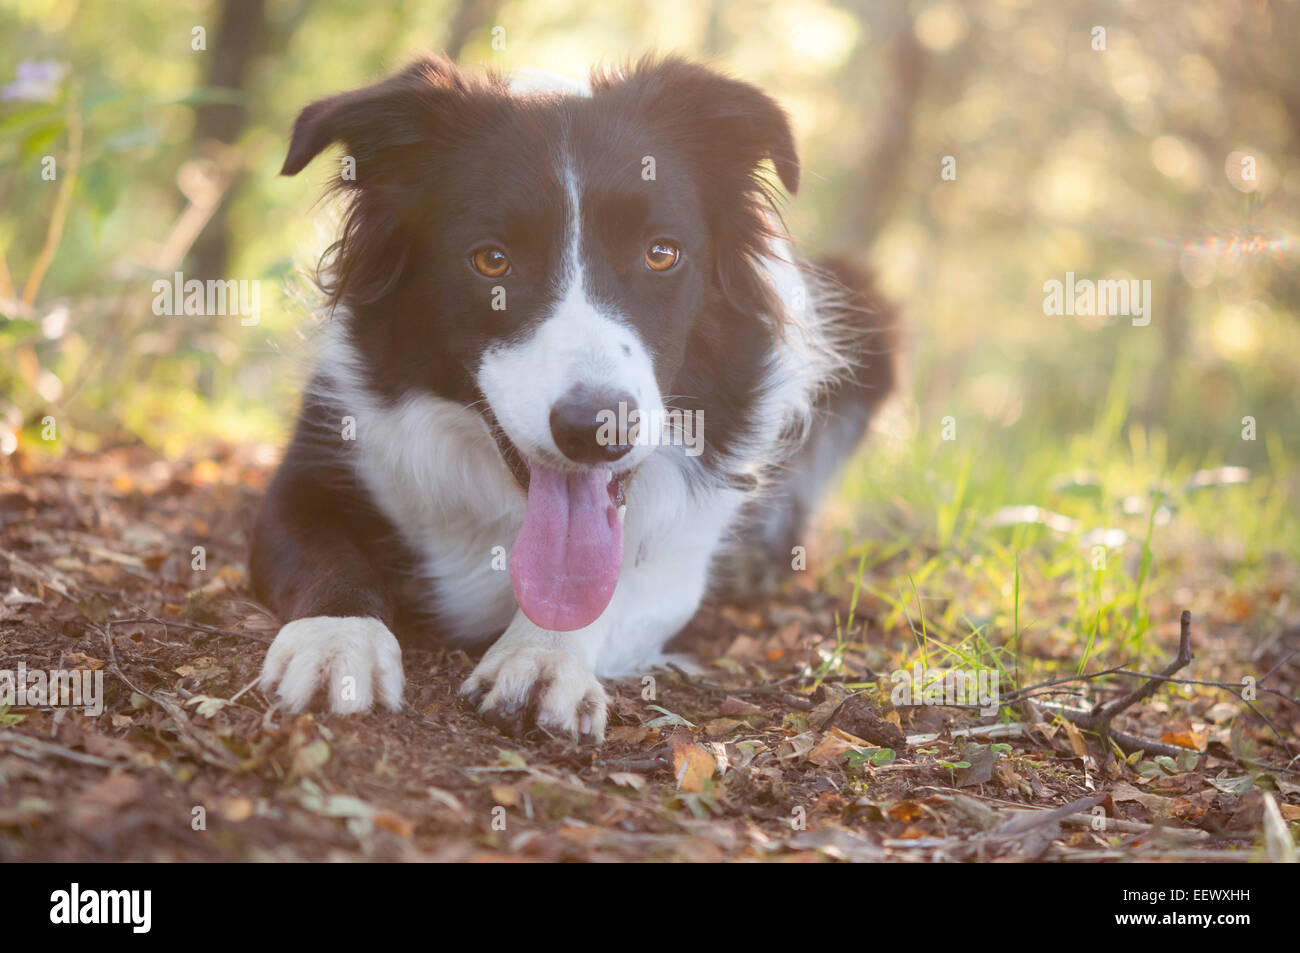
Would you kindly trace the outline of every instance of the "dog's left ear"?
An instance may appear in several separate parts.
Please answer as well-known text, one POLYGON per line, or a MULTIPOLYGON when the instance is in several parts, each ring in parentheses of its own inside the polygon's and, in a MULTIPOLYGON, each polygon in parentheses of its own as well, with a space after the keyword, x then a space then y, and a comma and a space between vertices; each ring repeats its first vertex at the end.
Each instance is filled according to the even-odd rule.
POLYGON ((450 110, 468 91, 468 82, 451 61, 443 57, 427 55, 418 59, 402 71, 376 84, 316 101, 304 108, 295 121, 288 152, 281 171, 281 175, 294 176, 331 143, 340 142, 358 162, 381 160, 396 150, 430 140, 437 136, 450 110))
POLYGON ((598 91, 622 87, 674 129, 685 131, 686 144, 705 164, 734 163, 748 178, 763 160, 771 160, 782 184, 791 195, 797 192, 800 174, 799 160, 789 117, 776 101, 751 84, 730 78, 707 67, 674 57, 659 60, 645 59, 621 76, 595 76, 592 86, 598 91))

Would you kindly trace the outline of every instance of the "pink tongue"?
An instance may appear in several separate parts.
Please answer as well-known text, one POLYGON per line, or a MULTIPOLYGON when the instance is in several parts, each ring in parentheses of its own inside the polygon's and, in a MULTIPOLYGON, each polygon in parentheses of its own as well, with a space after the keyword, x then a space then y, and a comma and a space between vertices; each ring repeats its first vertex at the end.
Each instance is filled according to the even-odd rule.
POLYGON ((623 528, 609 494, 604 472, 596 469, 577 474, 531 466, 525 519, 511 552, 509 563, 514 593, 521 609, 532 622, 549 631, 571 631, 594 623, 609 603, 619 576, 623 554, 623 528))

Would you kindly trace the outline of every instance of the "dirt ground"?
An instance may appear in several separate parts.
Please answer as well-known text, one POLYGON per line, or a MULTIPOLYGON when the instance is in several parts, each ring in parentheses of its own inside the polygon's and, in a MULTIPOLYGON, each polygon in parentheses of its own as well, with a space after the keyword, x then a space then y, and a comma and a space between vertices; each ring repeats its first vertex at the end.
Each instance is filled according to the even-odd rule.
MULTIPOLYGON (((895 707, 888 676, 870 671, 873 658, 893 657, 912 643, 911 631, 881 629, 882 607, 863 597, 838 667, 818 679, 836 645, 834 616, 847 617, 852 580, 810 576, 759 602, 708 605, 678 643, 704 663, 703 675, 671 670, 613 684, 609 741, 592 749, 542 737, 507 739, 461 706, 455 693, 474 663, 464 652, 407 645, 406 711, 360 717, 283 714, 252 686, 277 623, 249 598, 245 577, 246 528, 272 463, 259 452, 230 449, 205 459, 171 463, 137 447, 39 465, 16 454, 0 471, 0 669, 81 669, 104 674, 102 714, 48 706, 0 707, 0 860, 981 860, 1286 859, 1294 856, 1292 825, 1300 816, 1300 774, 1295 769, 1300 632, 1288 628, 1262 640, 1211 619, 1193 620, 1194 661, 1178 678, 1228 680, 1233 660, 1250 656, 1266 675, 1251 713, 1234 694, 1212 685, 1176 692, 1164 684, 1114 718, 1114 735, 1150 741, 1135 755, 1033 703, 1008 704, 999 718, 939 705, 895 707)), ((1116 676, 1068 685, 1050 697, 1084 709, 1138 688, 1143 680, 1116 676)), ((1156 631, 1172 660, 1180 642, 1176 611, 1156 631)))

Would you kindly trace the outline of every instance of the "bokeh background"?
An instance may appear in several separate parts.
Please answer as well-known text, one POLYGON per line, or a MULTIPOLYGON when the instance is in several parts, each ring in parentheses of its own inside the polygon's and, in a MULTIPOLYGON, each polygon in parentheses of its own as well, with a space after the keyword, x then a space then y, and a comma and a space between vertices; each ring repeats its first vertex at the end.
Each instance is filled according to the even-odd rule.
POLYGON ((140 442, 175 457, 213 443, 275 446, 288 428, 312 324, 309 287, 300 275, 322 245, 316 204, 328 162, 292 180, 277 176, 295 111, 315 97, 370 81, 422 49, 445 50, 467 67, 535 67, 580 77, 591 67, 661 50, 702 58, 772 92, 793 115, 805 165, 803 191, 786 216, 808 252, 844 251, 872 265, 906 313, 906 384, 847 480, 831 522, 842 534, 830 565, 876 567, 875 595, 912 620, 933 599, 936 631, 967 639, 1003 617, 1015 573, 1032 572, 1062 600, 1061 626, 1079 637, 1133 639, 1144 633, 1161 553, 1205 560, 1162 583, 1170 602, 1221 601, 1223 586, 1255 586, 1275 606, 1295 593, 1300 275, 1296 212, 1300 207, 1300 4, 1286 0, 1157 0, 1074 3, 982 0, 901 3, 872 0, 528 0, 361 4, 336 0, 170 0, 166 3, 2 0, 0 13, 0 453, 59 454, 140 442), (187 277, 261 280, 261 322, 153 315, 151 281, 179 270, 187 277), (1152 321, 1045 315, 1043 283, 1066 276, 1151 280, 1152 321), (1097 546, 1120 568, 1098 576, 1097 546), (57 419, 57 440, 42 440, 42 420, 57 419), (42 178, 43 157, 55 157, 57 178, 42 178))

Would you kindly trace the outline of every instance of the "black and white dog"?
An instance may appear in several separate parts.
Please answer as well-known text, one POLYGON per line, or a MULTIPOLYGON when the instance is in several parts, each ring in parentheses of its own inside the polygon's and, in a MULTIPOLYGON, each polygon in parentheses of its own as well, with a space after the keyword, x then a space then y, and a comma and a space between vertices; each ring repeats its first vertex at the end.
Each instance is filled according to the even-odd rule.
POLYGON ((381 83, 312 103, 297 118, 282 174, 294 175, 333 142, 346 152, 335 186, 348 201, 343 231, 321 264, 332 319, 292 440, 256 523, 250 565, 254 592, 285 621, 266 657, 261 684, 291 711, 320 699, 336 713, 400 707, 404 681, 397 631, 434 634, 464 645, 491 645, 461 690, 483 717, 509 731, 534 727, 589 742, 604 738, 607 698, 599 678, 645 672, 694 615, 727 544, 787 565, 816 499, 861 438, 873 410, 893 385, 892 316, 864 276, 845 263, 813 267, 797 259, 774 208, 764 162, 792 194, 800 173, 790 125, 780 106, 758 89, 679 59, 645 60, 625 71, 594 75, 589 89, 467 75, 444 59, 428 57, 381 83))

